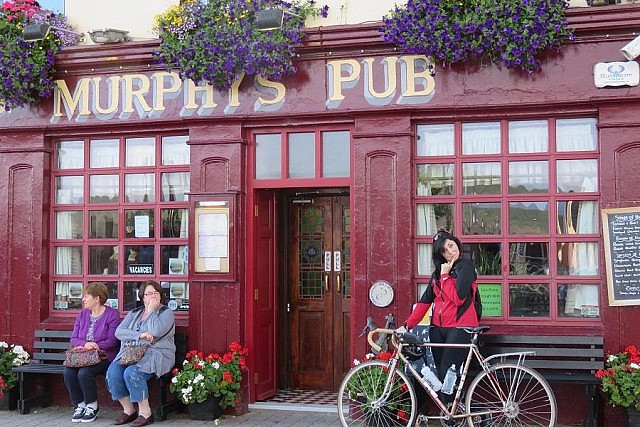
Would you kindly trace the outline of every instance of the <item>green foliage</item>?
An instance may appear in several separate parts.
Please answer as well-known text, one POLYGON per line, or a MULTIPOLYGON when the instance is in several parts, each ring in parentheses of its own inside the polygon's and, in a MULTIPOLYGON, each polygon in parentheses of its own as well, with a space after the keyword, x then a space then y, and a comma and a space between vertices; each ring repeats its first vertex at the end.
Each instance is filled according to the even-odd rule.
POLYGON ((170 390, 178 395, 181 401, 186 404, 204 402, 210 395, 219 399, 221 408, 225 408, 229 406, 235 406, 238 400, 238 393, 242 379, 242 370, 245 366, 245 360, 248 350, 235 342, 230 345, 228 352, 221 356, 214 353, 204 356, 202 352, 195 350, 188 352, 183 363, 182 369, 174 369, 170 390))
POLYGON ((24 350, 22 346, 16 345, 10 345, 5 342, 0 342, 0 397, 2 397, 4 391, 9 389, 16 385, 17 381, 17 376, 12 370, 13 367, 17 367, 29 362, 29 354, 24 350))
POLYGON ((596 372, 596 376, 601 382, 602 391, 609 395, 609 402, 623 407, 634 407, 640 410, 640 352, 634 345, 630 345, 625 348, 623 352, 613 355, 609 355, 605 364, 605 369, 600 369, 596 372))

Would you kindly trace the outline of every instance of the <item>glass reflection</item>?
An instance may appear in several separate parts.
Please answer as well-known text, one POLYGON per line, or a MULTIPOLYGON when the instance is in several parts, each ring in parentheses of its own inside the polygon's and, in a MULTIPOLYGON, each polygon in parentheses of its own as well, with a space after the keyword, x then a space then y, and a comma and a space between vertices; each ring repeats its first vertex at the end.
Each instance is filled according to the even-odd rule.
POLYGON ((550 313, 550 309, 549 304, 550 300, 549 295, 549 285, 545 284, 509 284, 509 313, 511 317, 549 317, 550 313))

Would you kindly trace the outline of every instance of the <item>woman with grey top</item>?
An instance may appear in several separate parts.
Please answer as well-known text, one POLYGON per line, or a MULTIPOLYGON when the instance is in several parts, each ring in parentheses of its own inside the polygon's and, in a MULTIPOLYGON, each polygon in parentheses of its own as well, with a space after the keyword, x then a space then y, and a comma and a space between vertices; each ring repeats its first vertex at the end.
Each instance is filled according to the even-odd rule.
POLYGON ((119 425, 130 423, 132 427, 141 427, 154 422, 153 414, 149 403, 149 393, 147 381, 155 376, 159 377, 168 372, 174 367, 176 346, 174 342, 175 324, 173 312, 163 302, 162 288, 158 282, 152 281, 147 281, 139 288, 138 295, 139 299, 143 301, 143 306, 137 308, 130 311, 117 329, 115 335, 122 342, 120 351, 108 368, 106 376, 108 387, 113 399, 119 401, 123 408, 123 413, 117 417, 114 424, 119 425), (137 343, 151 342, 156 339, 154 344, 149 347, 140 361, 130 366, 121 366, 120 359, 126 346, 137 343), (138 405, 137 412, 134 403, 138 405))

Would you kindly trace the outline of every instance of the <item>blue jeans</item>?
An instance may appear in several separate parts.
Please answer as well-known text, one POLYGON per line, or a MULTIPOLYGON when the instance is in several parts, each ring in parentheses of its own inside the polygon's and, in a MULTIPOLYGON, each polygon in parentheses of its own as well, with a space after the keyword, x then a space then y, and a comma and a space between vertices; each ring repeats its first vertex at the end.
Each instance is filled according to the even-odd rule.
POLYGON ((147 382, 156 375, 140 372, 136 365, 124 366, 120 365, 119 361, 115 361, 110 364, 106 374, 106 381, 113 400, 118 400, 124 397, 129 396, 132 402, 138 402, 149 399, 149 394, 147 382))
POLYGON ((82 402, 86 404, 92 403, 97 401, 97 389, 96 376, 105 374, 110 362, 107 360, 103 360, 99 363, 88 367, 74 368, 65 367, 63 373, 64 381, 72 402, 75 407, 82 402))

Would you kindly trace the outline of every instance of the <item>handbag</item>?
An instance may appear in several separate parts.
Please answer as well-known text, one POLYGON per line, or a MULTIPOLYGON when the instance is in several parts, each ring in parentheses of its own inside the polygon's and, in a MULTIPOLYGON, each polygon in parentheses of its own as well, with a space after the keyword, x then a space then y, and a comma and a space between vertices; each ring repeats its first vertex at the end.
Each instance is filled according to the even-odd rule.
POLYGON ((64 366, 72 368, 77 368, 90 366, 98 364, 104 358, 106 358, 106 354, 97 349, 90 349, 82 347, 73 347, 65 351, 65 359, 63 363, 64 366))
MULTIPOLYGON (((124 350, 119 360, 120 365, 125 366, 129 366, 135 364, 142 359, 147 349, 165 336, 170 332, 173 326, 163 335, 157 339, 154 338, 153 340, 147 343, 139 344, 133 344, 125 346, 124 350)), ((142 316, 142 313, 139 315, 142 316)))
POLYGON ((125 366, 136 364, 144 355, 146 351, 155 340, 149 343, 129 345, 125 347, 123 352, 119 360, 120 365, 125 366))

